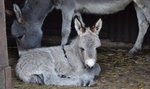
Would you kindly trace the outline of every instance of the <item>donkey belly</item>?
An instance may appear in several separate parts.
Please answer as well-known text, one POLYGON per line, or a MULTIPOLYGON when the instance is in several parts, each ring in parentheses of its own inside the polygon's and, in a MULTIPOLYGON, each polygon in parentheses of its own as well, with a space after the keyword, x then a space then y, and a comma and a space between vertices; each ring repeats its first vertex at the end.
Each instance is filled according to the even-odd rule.
POLYGON ((132 0, 107 0, 105 1, 105 0, 92 0, 91 1, 89 0, 89 2, 86 2, 86 1, 88 1, 88 0, 86 0, 86 1, 85 0, 78 1, 78 3, 76 4, 76 10, 77 12, 81 12, 81 13, 93 13, 93 14, 111 14, 111 13, 115 13, 115 12, 121 11, 121 10, 124 10, 127 5, 129 4, 132 0), (85 1, 85 3, 82 2, 85 1))

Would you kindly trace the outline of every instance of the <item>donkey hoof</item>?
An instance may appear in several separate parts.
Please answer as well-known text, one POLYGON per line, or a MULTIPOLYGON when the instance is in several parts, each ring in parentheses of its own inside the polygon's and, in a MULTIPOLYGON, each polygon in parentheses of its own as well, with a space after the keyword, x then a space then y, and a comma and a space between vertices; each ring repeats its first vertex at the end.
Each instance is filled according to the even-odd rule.
POLYGON ((88 85, 90 87, 91 87, 96 85, 96 81, 95 83, 93 80, 91 80, 88 85))
POLYGON ((130 57, 141 54, 140 50, 141 52, 141 49, 137 48, 133 48, 129 51, 128 56, 132 56, 130 57))
POLYGON ((82 86, 85 87, 90 87, 96 84, 95 83, 93 80, 88 80, 90 81, 82 81, 82 86))
POLYGON ((138 52, 140 50, 136 48, 132 48, 129 52, 129 55, 133 55, 132 56, 138 52))

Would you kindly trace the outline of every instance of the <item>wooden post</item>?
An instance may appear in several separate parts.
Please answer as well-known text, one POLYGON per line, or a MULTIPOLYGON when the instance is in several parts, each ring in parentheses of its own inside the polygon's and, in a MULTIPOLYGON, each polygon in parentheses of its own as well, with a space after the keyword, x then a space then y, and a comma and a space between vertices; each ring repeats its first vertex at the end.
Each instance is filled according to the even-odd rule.
POLYGON ((12 89, 11 86, 11 68, 9 67, 8 60, 7 44, 6 33, 6 24, 5 13, 5 9, 4 0, 0 0, 0 89, 12 89))

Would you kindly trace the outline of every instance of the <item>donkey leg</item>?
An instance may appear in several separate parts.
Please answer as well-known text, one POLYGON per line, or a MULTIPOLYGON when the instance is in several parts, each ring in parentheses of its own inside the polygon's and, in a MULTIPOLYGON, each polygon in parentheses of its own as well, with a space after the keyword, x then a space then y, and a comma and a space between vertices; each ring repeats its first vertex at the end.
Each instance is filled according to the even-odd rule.
POLYGON ((134 54, 135 53, 139 50, 141 50, 143 41, 144 39, 144 37, 148 29, 149 25, 149 24, 146 17, 143 12, 142 9, 136 6, 135 7, 137 14, 139 29, 139 31, 137 39, 133 47, 129 52, 130 54, 134 54))
POLYGON ((100 74, 101 70, 101 68, 99 64, 97 63, 96 63, 93 68, 89 69, 88 71, 91 75, 98 76, 100 74))
POLYGON ((71 11, 66 10, 62 10, 62 38, 61 45, 65 45, 68 41, 69 36, 71 31, 71 22, 73 17, 74 11, 75 10, 69 10, 71 11))
POLYGON ((30 82, 36 84, 44 84, 44 80, 43 82, 44 78, 42 74, 33 74, 32 76, 31 74, 30 82))
POLYGON ((56 85, 65 86, 63 85, 68 86, 82 86, 82 82, 79 78, 75 78, 69 77, 70 78, 66 77, 65 78, 58 76, 58 74, 53 74, 45 75, 44 73, 44 84, 49 85, 56 85))
POLYGON ((135 4, 136 3, 138 6, 138 7, 143 8, 145 7, 143 0, 133 0, 135 4))

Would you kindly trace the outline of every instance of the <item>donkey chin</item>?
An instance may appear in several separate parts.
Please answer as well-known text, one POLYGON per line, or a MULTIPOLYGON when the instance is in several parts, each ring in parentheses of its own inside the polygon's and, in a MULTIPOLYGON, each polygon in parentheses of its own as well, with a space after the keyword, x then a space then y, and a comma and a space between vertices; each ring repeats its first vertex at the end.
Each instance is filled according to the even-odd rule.
POLYGON ((95 64, 96 63, 95 59, 87 59, 86 61, 85 59, 85 64, 87 68, 92 68, 95 64))

